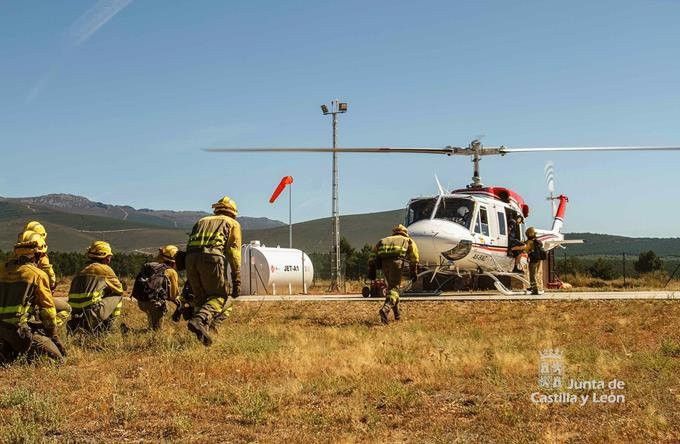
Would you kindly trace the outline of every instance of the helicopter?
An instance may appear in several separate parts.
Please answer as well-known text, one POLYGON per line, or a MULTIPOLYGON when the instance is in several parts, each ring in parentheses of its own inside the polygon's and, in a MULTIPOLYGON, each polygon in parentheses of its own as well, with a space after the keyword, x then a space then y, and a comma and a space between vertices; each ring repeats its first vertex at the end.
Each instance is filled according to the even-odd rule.
MULTIPOLYGON (((510 248, 525 241, 525 220, 530 214, 530 208, 518 193, 503 186, 485 186, 481 181, 479 165, 481 157, 495 155, 502 156, 518 153, 612 151, 678 151, 680 147, 666 146, 549 147, 486 147, 476 138, 465 147, 449 146, 438 148, 362 147, 356 148, 209 148, 204 150, 211 152, 264 152, 430 154, 450 156, 472 156, 473 170, 472 182, 463 188, 445 192, 437 178, 438 196, 412 198, 407 204, 405 225, 419 249, 421 271, 417 274, 422 290, 438 293, 443 289, 463 290, 477 285, 480 278, 492 283, 495 288, 504 295, 526 294, 527 290, 513 291, 512 280, 517 280, 525 289, 529 284, 523 273, 516 272, 515 259, 510 248), (515 226, 510 221, 518 221, 515 226)), ((582 242, 581 240, 567 240, 561 232, 566 212, 568 197, 564 195, 553 196, 551 189, 552 212, 553 222, 550 228, 536 230, 538 238, 547 252, 552 252, 555 248, 582 242)))

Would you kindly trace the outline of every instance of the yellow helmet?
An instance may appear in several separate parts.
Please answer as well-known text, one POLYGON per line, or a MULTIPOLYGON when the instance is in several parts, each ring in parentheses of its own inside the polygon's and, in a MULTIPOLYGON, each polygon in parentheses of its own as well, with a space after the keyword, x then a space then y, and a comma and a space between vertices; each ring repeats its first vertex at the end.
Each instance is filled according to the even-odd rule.
POLYGON ((227 196, 225 196, 219 200, 219 201, 212 205, 215 215, 219 212, 223 212, 234 217, 238 214, 238 209, 236 204, 234 200, 227 196))
POLYGON ((392 228, 392 233, 395 234, 400 234, 406 236, 408 236, 408 230, 404 225, 400 224, 397 225, 392 228))
POLYGON ((95 259, 103 259, 113 255, 112 250, 110 244, 104 241, 94 241, 90 246, 87 251, 88 257, 95 259))
POLYGON ((174 245, 167 245, 159 249, 158 260, 175 262, 175 257, 180 248, 174 245))
POLYGON ((47 253, 47 246, 42 235, 32 231, 26 231, 20 235, 18 241, 14 247, 14 252, 16 256, 32 256, 36 253, 47 253))
POLYGON ((530 227, 525 231, 527 238, 535 238, 536 236, 536 230, 534 227, 530 227))
POLYGON ((47 235, 46 231, 44 227, 40 222, 36 221, 32 221, 27 223, 24 229, 24 231, 32 231, 37 233, 41 235, 46 239, 47 235))

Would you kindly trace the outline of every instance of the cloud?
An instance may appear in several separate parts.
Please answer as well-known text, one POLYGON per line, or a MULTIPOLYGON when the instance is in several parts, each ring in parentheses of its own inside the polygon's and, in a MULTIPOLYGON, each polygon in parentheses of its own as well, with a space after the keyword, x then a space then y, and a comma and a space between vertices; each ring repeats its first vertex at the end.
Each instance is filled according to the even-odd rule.
POLYGON ((52 65, 50 69, 44 74, 40 78, 33 86, 30 90, 26 98, 26 104, 30 104, 34 100, 35 100, 63 64, 66 56, 78 46, 83 44, 88 40, 117 14, 130 4, 134 0, 100 0, 83 14, 68 28, 66 44, 62 51, 60 59, 52 65))
POLYGON ((82 44, 86 41, 117 14, 130 4, 134 0, 99 0, 96 4, 77 19, 71 26, 69 31, 70 38, 73 46, 77 46, 82 44))

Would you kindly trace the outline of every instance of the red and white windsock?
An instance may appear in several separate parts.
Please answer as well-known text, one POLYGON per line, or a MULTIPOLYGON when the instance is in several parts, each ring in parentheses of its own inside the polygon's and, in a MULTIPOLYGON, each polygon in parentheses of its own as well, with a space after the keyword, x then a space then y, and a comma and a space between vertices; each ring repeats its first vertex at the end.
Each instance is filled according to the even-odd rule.
POLYGON ((286 186, 292 184, 293 182, 293 177, 291 176, 286 176, 284 177, 283 177, 271 196, 269 200, 270 203, 273 203, 279 196, 284 190, 286 186))

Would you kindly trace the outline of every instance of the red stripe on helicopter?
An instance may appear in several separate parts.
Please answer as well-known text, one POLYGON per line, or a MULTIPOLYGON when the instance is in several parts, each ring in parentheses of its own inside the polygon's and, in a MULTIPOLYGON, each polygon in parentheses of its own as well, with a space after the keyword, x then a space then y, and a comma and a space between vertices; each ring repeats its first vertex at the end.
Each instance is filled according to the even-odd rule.
POLYGON ((452 193, 473 194, 485 194, 509 204, 511 200, 518 205, 524 217, 528 217, 529 213, 529 207, 520 195, 510 189, 502 187, 485 187, 483 188, 475 188, 454 190, 452 193))
POLYGON ((479 248, 484 249, 486 249, 492 251, 501 252, 499 251, 506 252, 507 252, 507 247, 503 246, 495 246, 483 244, 478 244, 476 243, 472 245, 479 248))

